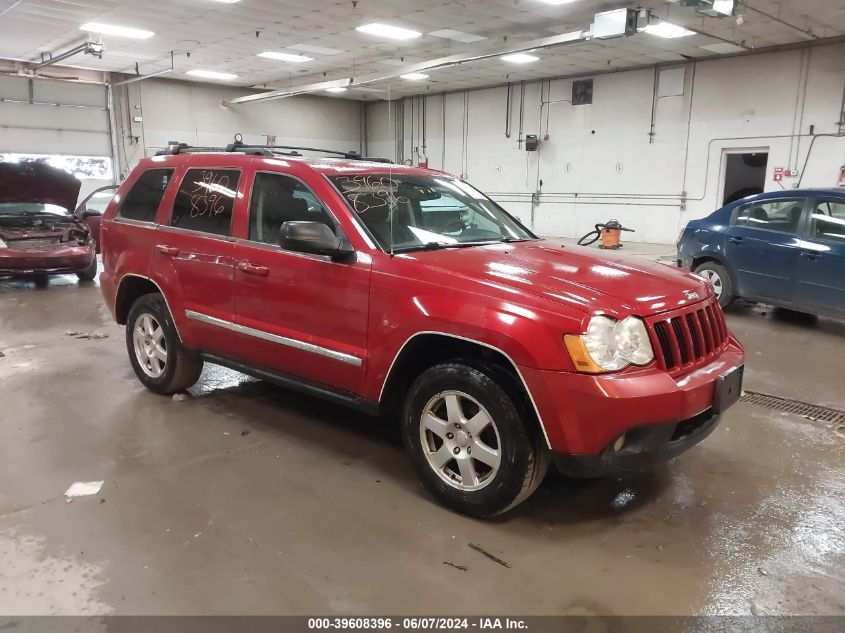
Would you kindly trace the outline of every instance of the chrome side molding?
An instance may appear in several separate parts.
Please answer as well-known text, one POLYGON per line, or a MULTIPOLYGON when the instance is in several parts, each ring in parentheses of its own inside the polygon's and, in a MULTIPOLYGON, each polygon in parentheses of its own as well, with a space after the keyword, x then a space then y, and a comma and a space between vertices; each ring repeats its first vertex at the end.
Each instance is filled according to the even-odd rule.
POLYGON ((188 319, 195 320, 259 339, 307 352, 315 354, 357 367, 363 366, 363 359, 355 356, 303 341, 277 335, 222 319, 186 309, 185 315, 188 319))

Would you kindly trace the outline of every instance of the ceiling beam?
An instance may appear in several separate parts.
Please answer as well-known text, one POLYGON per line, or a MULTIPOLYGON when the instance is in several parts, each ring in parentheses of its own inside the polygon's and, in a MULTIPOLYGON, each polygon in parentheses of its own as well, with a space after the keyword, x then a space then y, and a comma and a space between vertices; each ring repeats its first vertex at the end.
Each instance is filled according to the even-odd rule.
POLYGON ((583 31, 574 31, 569 33, 523 42, 480 54, 464 54, 452 55, 410 65, 384 73, 374 73, 330 81, 292 87, 288 89, 276 90, 238 97, 226 102, 230 105, 253 103, 322 91, 330 88, 339 87, 353 88, 359 86, 398 78, 402 75, 433 70, 525 51, 561 46, 585 40, 583 31))

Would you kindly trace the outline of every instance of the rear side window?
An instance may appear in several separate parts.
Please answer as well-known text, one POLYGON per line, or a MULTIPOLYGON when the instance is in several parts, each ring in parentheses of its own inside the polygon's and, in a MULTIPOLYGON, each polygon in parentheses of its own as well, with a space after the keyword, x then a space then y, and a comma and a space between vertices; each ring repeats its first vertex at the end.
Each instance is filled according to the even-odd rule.
POLYGON ((231 222, 240 176, 240 170, 212 169, 191 169, 186 174, 177 193, 173 208, 171 223, 173 227, 225 236, 229 236, 231 222))
POLYGON ((161 200, 173 174, 174 169, 151 169, 144 172, 138 179, 124 198, 118 210, 117 217, 145 222, 153 222, 155 218, 161 200))
POLYGON ((812 216, 813 224, 813 235, 815 238, 845 243, 845 201, 820 201, 817 204, 812 216))

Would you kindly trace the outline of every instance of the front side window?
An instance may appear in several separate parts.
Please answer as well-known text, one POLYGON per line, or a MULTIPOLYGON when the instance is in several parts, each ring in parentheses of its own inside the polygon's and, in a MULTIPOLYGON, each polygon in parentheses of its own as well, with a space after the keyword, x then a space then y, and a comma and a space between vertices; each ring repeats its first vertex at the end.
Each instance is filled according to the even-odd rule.
POLYGON ((336 231, 335 222, 324 205, 310 189, 297 179, 280 174, 258 172, 255 177, 250 205, 249 219, 249 240, 275 245, 279 244, 280 229, 283 223, 289 221, 310 221, 323 223, 336 231))
POLYGON ((144 222, 154 222, 158 208, 167 187, 174 172, 174 169, 151 169, 142 173, 120 204, 117 217, 144 222))
POLYGON ((797 234, 804 203, 801 199, 765 201, 750 203, 740 207, 735 217, 733 225, 792 234, 797 234))
POLYGON ((845 201, 819 201, 814 210, 812 216, 812 233, 815 238, 843 243, 845 243, 845 201))
POLYGON ((396 252, 435 248, 458 248, 499 242, 530 240, 537 238, 491 200, 465 182, 445 176, 425 176, 383 173, 375 174, 335 176, 330 178, 355 213, 385 251, 396 252))
POLYGON ((171 226, 184 229, 225 236, 229 236, 234 206, 241 172, 237 170, 227 169, 209 169, 189 169, 179 188, 173 207, 171 226))

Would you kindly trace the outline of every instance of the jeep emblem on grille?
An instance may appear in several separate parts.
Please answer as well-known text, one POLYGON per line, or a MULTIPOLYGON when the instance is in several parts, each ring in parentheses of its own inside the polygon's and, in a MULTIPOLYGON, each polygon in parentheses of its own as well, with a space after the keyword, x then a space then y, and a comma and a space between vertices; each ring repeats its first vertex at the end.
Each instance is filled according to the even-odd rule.
POLYGON ((695 291, 683 290, 684 294, 688 300, 698 300, 701 296, 696 292, 695 291))

